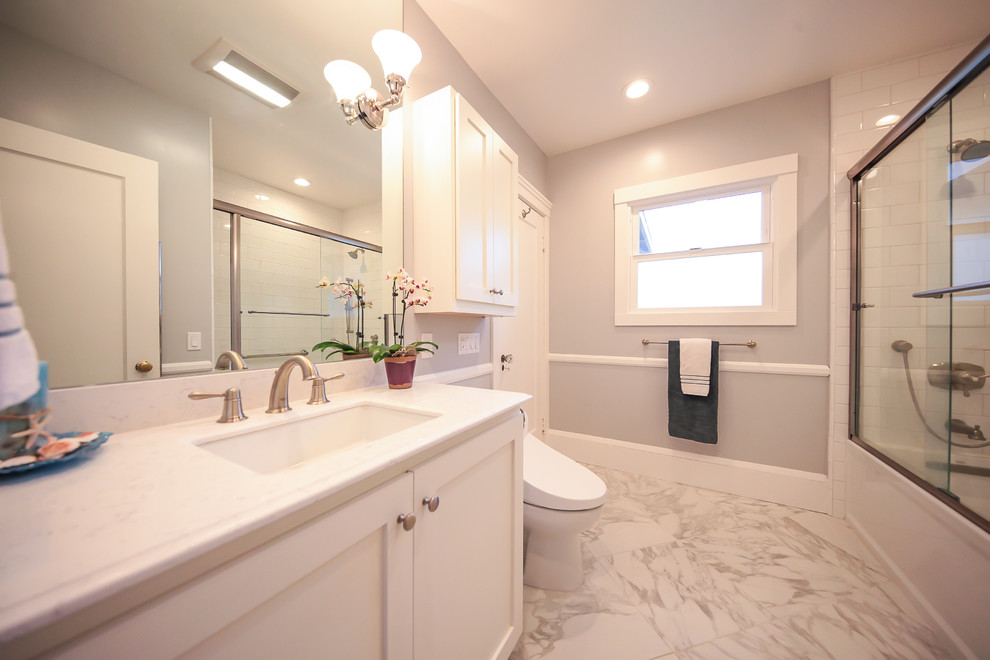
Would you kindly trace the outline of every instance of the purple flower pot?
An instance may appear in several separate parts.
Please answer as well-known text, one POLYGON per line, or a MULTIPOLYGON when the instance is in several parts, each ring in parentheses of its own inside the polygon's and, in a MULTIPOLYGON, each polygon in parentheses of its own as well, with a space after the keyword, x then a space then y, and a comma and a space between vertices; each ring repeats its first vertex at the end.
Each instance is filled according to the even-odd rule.
POLYGON ((384 358, 386 372, 389 388, 394 389, 405 389, 411 387, 416 364, 416 355, 403 357, 388 357, 384 358))

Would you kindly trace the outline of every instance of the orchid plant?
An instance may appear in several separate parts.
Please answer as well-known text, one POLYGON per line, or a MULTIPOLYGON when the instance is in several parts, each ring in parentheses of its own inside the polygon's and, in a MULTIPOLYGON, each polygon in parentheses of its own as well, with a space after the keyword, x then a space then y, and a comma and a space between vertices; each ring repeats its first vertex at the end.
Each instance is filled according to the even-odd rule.
POLYGON ((330 288, 335 298, 345 301, 345 310, 350 309, 356 310, 357 319, 356 340, 354 345, 336 340, 331 340, 318 343, 313 347, 313 351, 325 351, 324 359, 340 352, 347 355, 356 355, 369 346, 363 341, 365 328, 364 317, 364 310, 372 308, 372 301, 365 299, 365 285, 358 279, 340 277, 332 282, 324 275, 317 284, 317 288, 330 288))
MULTIPOLYGON (((373 360, 379 362, 387 357, 407 357, 423 351, 434 353, 439 347, 435 342, 417 341, 404 345, 404 330, 407 311, 413 306, 425 307, 431 302, 433 289, 428 280, 417 281, 401 267, 396 272, 387 274, 385 279, 392 282, 392 342, 384 344, 372 343, 369 347, 373 360)), ((390 334, 386 329, 386 340, 390 334)))

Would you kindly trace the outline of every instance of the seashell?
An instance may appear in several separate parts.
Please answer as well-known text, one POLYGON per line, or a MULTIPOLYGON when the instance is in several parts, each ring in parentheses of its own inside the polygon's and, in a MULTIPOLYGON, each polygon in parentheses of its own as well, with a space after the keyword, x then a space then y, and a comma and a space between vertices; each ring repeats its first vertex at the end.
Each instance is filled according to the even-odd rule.
POLYGON ((24 455, 20 456, 16 456, 0 462, 0 469, 28 464, 37 461, 37 457, 33 455, 24 455))
POLYGON ((49 460, 61 457, 79 448, 80 443, 74 439, 69 438, 55 441, 45 445, 37 450, 37 454, 40 460, 49 460))

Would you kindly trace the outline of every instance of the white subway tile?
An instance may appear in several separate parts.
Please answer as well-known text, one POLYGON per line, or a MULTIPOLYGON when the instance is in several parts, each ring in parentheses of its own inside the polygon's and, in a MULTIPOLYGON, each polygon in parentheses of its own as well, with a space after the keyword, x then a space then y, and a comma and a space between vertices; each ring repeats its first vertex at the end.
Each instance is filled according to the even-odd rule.
POLYGON ((916 79, 898 83, 891 86, 889 90, 889 102, 896 103, 906 102, 907 103, 916 103, 937 85, 944 76, 935 74, 921 77, 916 79))

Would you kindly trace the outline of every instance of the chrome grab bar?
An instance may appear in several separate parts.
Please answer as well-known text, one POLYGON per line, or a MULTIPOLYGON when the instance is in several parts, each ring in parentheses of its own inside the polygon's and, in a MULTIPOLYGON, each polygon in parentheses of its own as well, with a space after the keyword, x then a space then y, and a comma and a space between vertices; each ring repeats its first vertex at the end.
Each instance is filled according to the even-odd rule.
POLYGON ((941 298, 946 294, 952 294, 961 292, 985 289, 990 289, 990 281, 974 283, 945 288, 919 292, 912 294, 913 298, 941 298))
POLYGON ((250 314, 284 315, 304 316, 325 317, 330 317, 330 314, 314 313, 299 313, 291 312, 269 311, 248 310, 247 313, 250 314))
POLYGON ((303 356, 309 356, 309 351, 305 349, 300 349, 300 351, 291 353, 282 353, 262 354, 248 355, 242 356, 246 359, 257 358, 280 357, 289 357, 298 355, 303 356))

